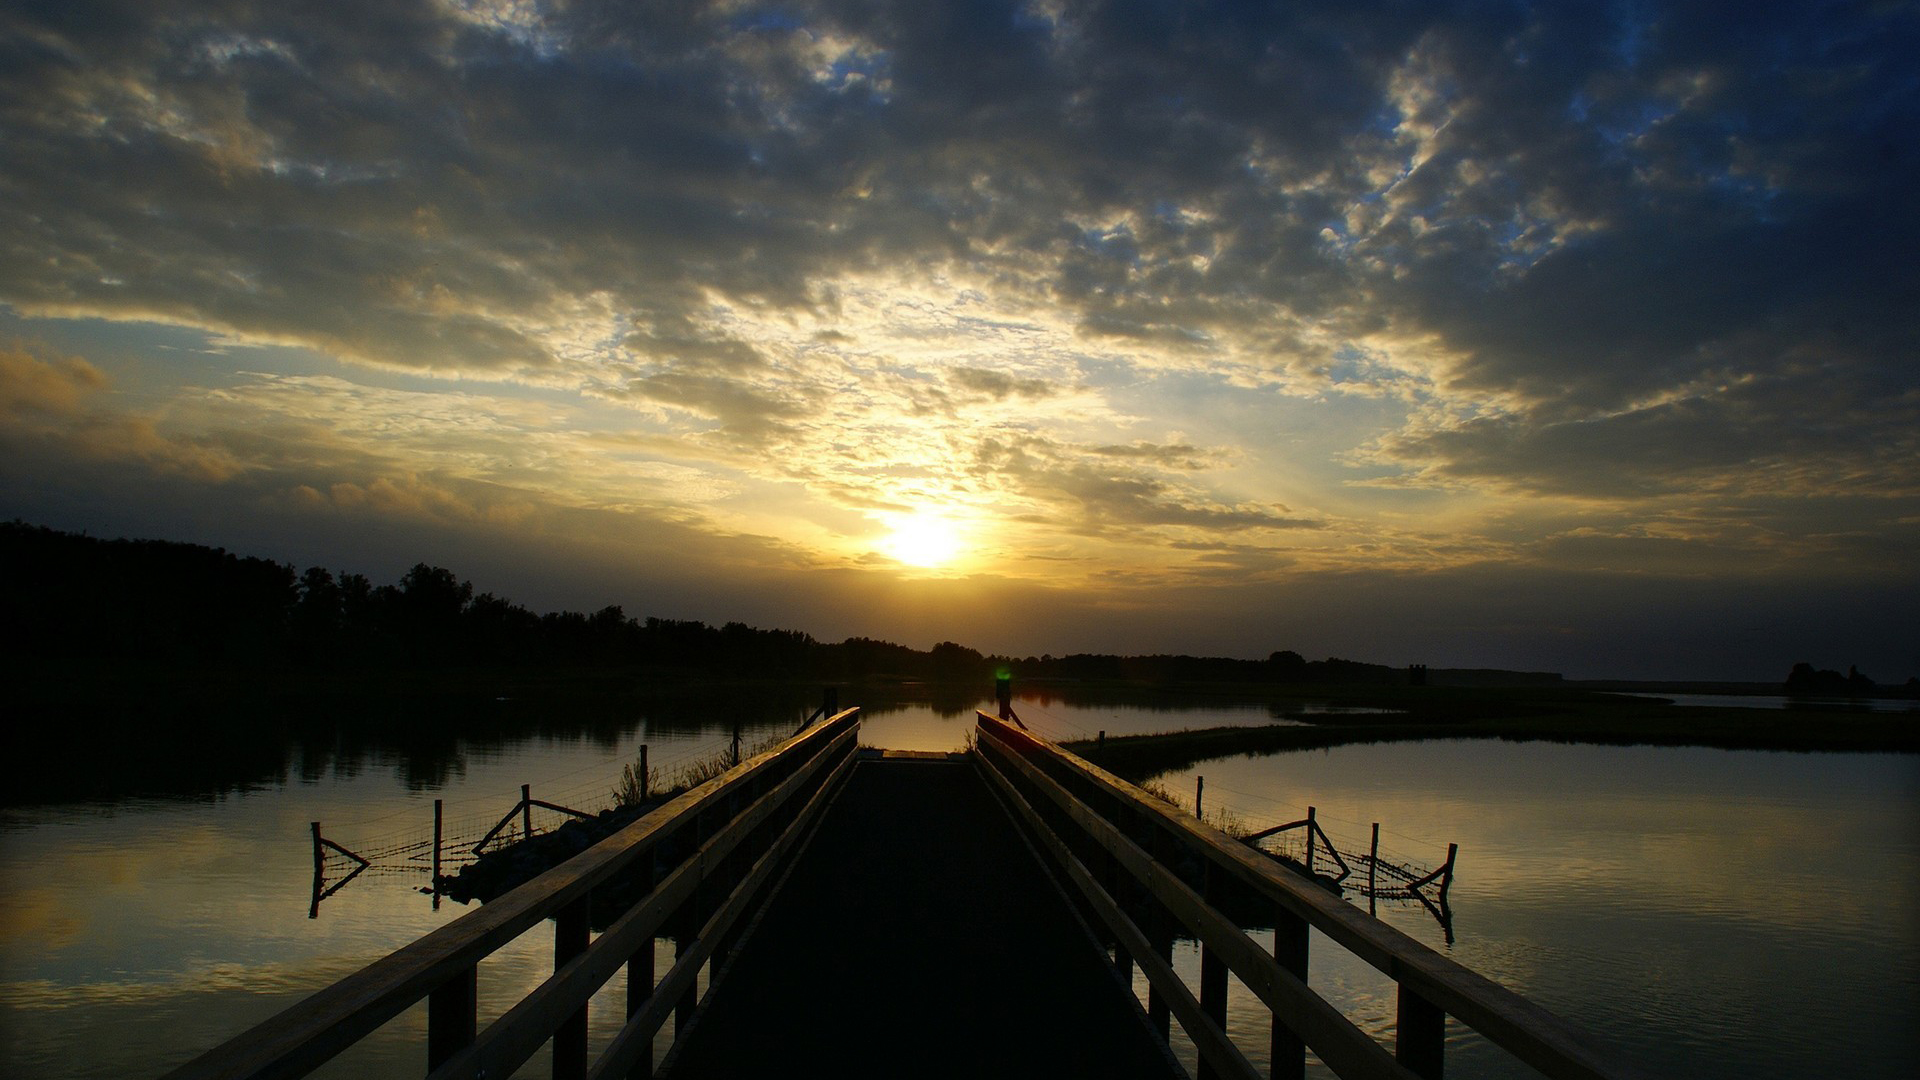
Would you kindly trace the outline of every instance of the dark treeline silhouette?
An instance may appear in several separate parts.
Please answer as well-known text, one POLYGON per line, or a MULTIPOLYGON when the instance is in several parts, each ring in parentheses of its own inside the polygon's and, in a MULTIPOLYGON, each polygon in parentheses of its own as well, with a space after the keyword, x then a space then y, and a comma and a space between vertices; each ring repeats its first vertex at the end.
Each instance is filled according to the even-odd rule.
POLYGON ((450 570, 419 563, 394 584, 375 584, 363 575, 313 567, 300 574, 287 565, 187 543, 147 540, 104 540, 15 522, 0 525, 0 560, 8 569, 9 585, 0 592, 0 624, 12 630, 19 655, 38 658, 144 662, 182 666, 397 669, 454 667, 521 668, 562 666, 647 668, 665 675, 726 673, 741 676, 852 679, 877 676, 988 683, 999 660, 950 641, 926 650, 860 637, 824 644, 799 631, 628 616, 620 606, 541 614, 492 593, 480 593, 450 570))
MULTIPOLYGON (((800 631, 630 616, 620 607, 539 614, 506 598, 479 592, 448 569, 418 563, 395 584, 376 584, 363 575, 315 567, 306 569, 188 543, 96 538, 15 522, 0 525, 0 557, 9 581, 0 594, 0 626, 12 631, 17 657, 258 671, 397 672, 443 669, 530 670, 554 668, 643 671, 660 678, 713 676, 821 680, 892 678, 985 685, 1000 668, 1030 679, 1168 685, 1217 683, 1398 685, 1427 680, 1429 673, 1335 658, 1309 662, 1293 651, 1274 652, 1265 660, 1169 655, 990 656, 949 640, 926 650, 860 636, 829 644, 800 631)), ((1555 684, 1558 674, 1436 669, 1435 685, 1555 684)))
POLYGON ((1833 697, 1920 696, 1920 677, 1910 677, 1903 688, 1883 687, 1851 665, 1845 675, 1833 670, 1815 668, 1809 663, 1801 662, 1794 665, 1783 685, 1784 692, 1790 696, 1833 697))

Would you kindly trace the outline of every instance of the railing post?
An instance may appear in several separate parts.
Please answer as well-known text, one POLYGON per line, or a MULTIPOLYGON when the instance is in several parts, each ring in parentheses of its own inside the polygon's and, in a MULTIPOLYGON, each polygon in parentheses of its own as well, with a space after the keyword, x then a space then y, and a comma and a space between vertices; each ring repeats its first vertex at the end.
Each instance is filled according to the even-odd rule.
MULTIPOLYGON (((560 1021, 552 1037, 554 1080, 585 1080, 588 1064, 588 1007, 584 1002, 580 1008, 560 1021)), ((555 916, 554 968, 556 973, 567 963, 587 949, 591 936, 590 921, 591 893, 561 908, 555 916)))
POLYGON ((523 840, 532 837, 531 814, 531 804, 530 785, 524 783, 521 789, 522 793, 521 808, 522 814, 523 840))
POLYGON ((1426 1080, 1442 1080, 1444 1067, 1445 1012, 1420 996, 1403 982, 1398 988, 1398 999, 1395 1056, 1400 1063, 1426 1080))
MULTIPOLYGON (((656 938, 650 933, 643 944, 628 960, 626 966, 626 1015, 629 1020, 638 1013, 655 991, 655 964, 656 938)), ((650 1037, 641 1046, 637 1061, 629 1073, 629 1080, 650 1080, 653 1074, 653 1045, 650 1037)), ((650 893, 657 882, 658 849, 647 855, 644 865, 647 887, 650 893)))
MULTIPOLYGON (((1282 907, 1276 910, 1274 938, 1274 956, 1277 963, 1305 984, 1308 977, 1309 939, 1309 925, 1305 919, 1282 907)), ((1273 1080, 1302 1080, 1305 1074, 1306 1045, 1275 1013, 1271 1032, 1270 1074, 1273 1080)))
MULTIPOLYGON (((1225 960, 1210 946, 1203 942, 1201 951, 1200 990, 1200 1003, 1202 1012, 1224 1031, 1227 1025, 1228 970, 1225 960)), ((1205 866, 1202 892, 1208 906, 1217 908, 1222 898, 1223 889, 1216 866, 1209 860, 1205 866)), ((1198 1062, 1198 1080, 1214 1080, 1221 1075, 1209 1057, 1202 1053, 1198 1062)))
POLYGON ((469 966, 430 993, 428 1001, 428 1072, 436 1069, 454 1055, 474 1042, 477 1034, 477 970, 469 966))
POLYGON ((443 799, 434 799, 434 831, 431 879, 433 910, 438 910, 440 905, 441 885, 441 854, 443 833, 444 807, 443 799))

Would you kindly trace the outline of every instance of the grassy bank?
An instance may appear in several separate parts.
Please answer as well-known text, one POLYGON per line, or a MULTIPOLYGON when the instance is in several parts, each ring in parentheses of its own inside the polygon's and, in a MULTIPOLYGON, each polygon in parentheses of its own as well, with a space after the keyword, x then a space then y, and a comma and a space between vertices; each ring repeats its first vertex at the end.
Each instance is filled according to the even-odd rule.
POLYGON ((1680 706, 1599 695, 1580 695, 1528 704, 1518 694, 1474 715, 1463 700, 1386 719, 1375 716, 1326 717, 1309 724, 1209 728, 1149 735, 1110 737, 1098 751, 1091 739, 1064 744, 1070 749, 1129 779, 1150 777, 1223 756, 1265 754, 1359 743, 1474 738, 1621 745, 1655 745, 1812 752, 1879 752, 1920 753, 1920 720, 1910 714, 1826 709, 1780 710, 1680 706))

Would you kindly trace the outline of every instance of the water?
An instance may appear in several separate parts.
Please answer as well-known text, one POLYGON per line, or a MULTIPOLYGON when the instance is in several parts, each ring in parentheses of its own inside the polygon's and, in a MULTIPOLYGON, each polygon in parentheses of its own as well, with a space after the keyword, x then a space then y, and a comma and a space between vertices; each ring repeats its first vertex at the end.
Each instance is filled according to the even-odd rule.
POLYGON ((1637 695, 1667 700, 1676 705, 1785 710, 1808 708, 1879 712, 1920 713, 1920 700, 1908 698, 1828 698, 1790 697, 1781 695, 1681 694, 1637 695))
MULTIPOLYGON (((1915 759, 1881 755, 1812 755, 1473 742, 1377 745, 1206 763, 1162 780, 1190 799, 1194 773, 1206 775, 1207 808, 1226 807, 1252 826, 1302 816, 1310 803, 1337 840, 1365 844, 1367 822, 1381 820, 1387 852, 1433 865, 1451 840, 1463 848, 1451 897, 1456 943, 1417 905, 1381 909, 1393 924, 1622 1045, 1656 1073, 1731 1076, 1905 1075, 1920 1025, 1915 759)), ((571 731, 564 725, 399 750, 372 744, 287 746, 278 766, 188 795, 10 807, 0 814, 0 1076, 153 1076, 469 909, 420 895, 427 872, 400 855, 343 887, 311 917, 311 822, 355 850, 384 851, 430 836, 433 798, 446 799, 449 835, 473 836, 500 820, 529 783, 536 798, 596 810, 644 741, 662 769, 725 750, 737 715, 748 745, 791 731, 808 703, 797 698, 708 709, 687 706, 571 731)), ((1267 706, 1213 706, 1204 710, 1022 698, 1015 706, 1030 727, 1058 739, 1272 720, 1267 706)), ((904 749, 953 749, 965 743, 975 699, 873 704, 861 741, 904 749)), ((1386 1033, 1394 1011, 1390 983, 1316 939, 1311 981, 1371 1031, 1386 1033)), ((325 1070, 331 1076, 419 1074, 424 1061, 424 1015, 416 1007, 325 1070)), ((483 1025, 551 970, 550 938, 536 930, 481 967, 483 1025)), ((1519 1075, 1476 1038, 1455 1031, 1450 1076, 1519 1075)), ((1231 1026, 1258 1059, 1266 1038, 1265 1017, 1236 986, 1231 1026)), ((595 1002, 595 1042, 609 1038, 621 1006, 617 990, 595 1002)), ((1175 961, 1197 985, 1197 954, 1183 946, 1175 961)))
MULTIPOLYGON (((1416 903, 1383 905, 1380 916, 1440 952, 1588 1028, 1657 1075, 1720 1077, 1908 1076, 1920 1046, 1920 761, 1913 756, 1808 754, 1680 748, 1578 746, 1476 740, 1369 745, 1209 762, 1159 778, 1191 805, 1195 776, 1205 776, 1205 810, 1225 808, 1254 829, 1304 817, 1308 806, 1342 849, 1367 851, 1371 822, 1382 822, 1382 854, 1437 867, 1449 842, 1461 845, 1450 897, 1455 941, 1416 903)), ((1315 934, 1310 982, 1369 1031, 1388 1033, 1395 1013, 1392 983, 1315 934)), ((1450 1021, 1449 1076, 1533 1076, 1497 1049, 1450 1021)), ((1241 990, 1231 1015, 1243 1045, 1263 1062, 1267 1015, 1241 990)), ((1183 959, 1197 981, 1198 953, 1183 959)))

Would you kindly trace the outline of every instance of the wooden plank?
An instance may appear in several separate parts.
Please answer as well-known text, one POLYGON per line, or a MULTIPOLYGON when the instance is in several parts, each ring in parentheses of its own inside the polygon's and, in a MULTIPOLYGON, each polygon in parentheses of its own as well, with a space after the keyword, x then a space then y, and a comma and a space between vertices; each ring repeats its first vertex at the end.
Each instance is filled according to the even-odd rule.
POLYGON ((661 881, 649 895, 627 912, 587 947, 486 1029, 466 1051, 446 1061, 431 1074, 431 1080, 487 1075, 508 1076, 533 1056, 555 1031, 562 1019, 581 1007, 644 946, 649 945, 666 920, 693 895, 710 874, 752 829, 768 819, 786 799, 805 785, 824 764, 837 758, 840 763, 823 783, 823 789, 836 784, 850 763, 858 732, 849 728, 777 787, 763 796, 661 881))
POLYGON ((491 903, 374 962, 167 1074, 165 1080, 270 1080, 303 1076, 449 981, 471 970, 480 960, 652 850, 655 845, 678 832, 688 815, 731 785, 759 773, 785 753, 815 751, 859 721, 856 706, 655 809, 587 851, 491 903))
POLYGON ((1177 808, 1167 808, 1116 775, 980 711, 977 723, 983 745, 989 739, 1041 756, 1098 789, 1103 789, 1144 813, 1182 844, 1310 923, 1333 941, 1458 1019, 1553 1080, 1629 1080, 1647 1075, 1584 1031, 1511 990, 1457 964, 1400 931, 1347 904, 1331 894, 1273 866, 1264 855, 1229 838, 1177 808))
POLYGON ((829 802, 855 765, 858 757, 849 753, 810 797, 802 809, 703 928, 686 955, 676 962, 649 998, 623 1026, 589 1072, 590 1080, 624 1077, 636 1067, 641 1050, 650 1050, 653 1038, 680 997, 692 990, 699 967, 711 956, 719 937, 744 913, 753 895, 765 884, 784 857, 806 833, 811 822, 829 802))
POLYGON ((1340 1075, 1414 1080, 1413 1075, 1396 1065, 1387 1050, 1360 1029, 1263 950, 1229 920, 1212 909, 1202 897, 1098 813, 1076 799, 1017 753, 984 741, 980 744, 1039 790, 1107 851, 1232 970, 1275 1014, 1340 1075))
POLYGON ((983 757, 983 771, 1001 790, 1004 797, 1102 919, 1136 956, 1151 985, 1157 988, 1206 1061, 1218 1074, 1240 1080, 1260 1080, 1257 1072, 1221 1028, 1205 1011, 1170 965, 1151 948, 1144 933, 1099 884, 1094 877, 1051 830, 1011 780, 983 757))

